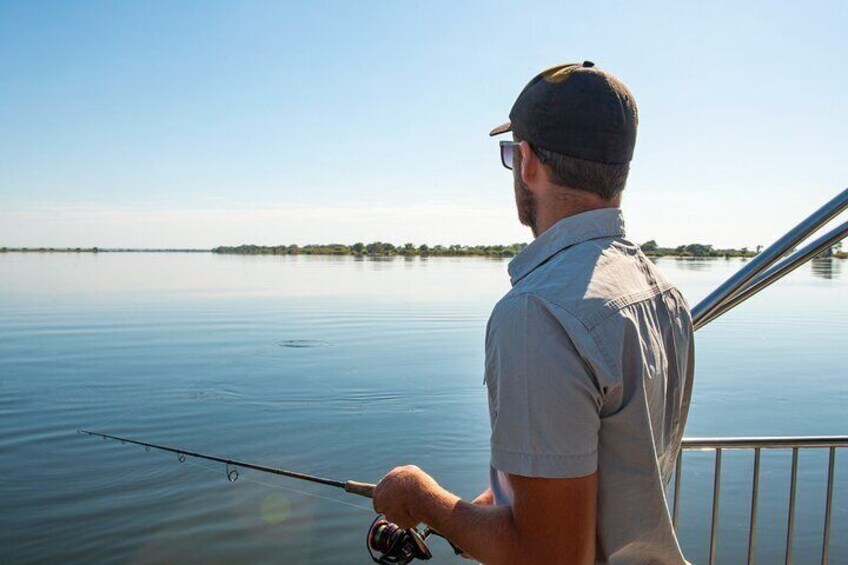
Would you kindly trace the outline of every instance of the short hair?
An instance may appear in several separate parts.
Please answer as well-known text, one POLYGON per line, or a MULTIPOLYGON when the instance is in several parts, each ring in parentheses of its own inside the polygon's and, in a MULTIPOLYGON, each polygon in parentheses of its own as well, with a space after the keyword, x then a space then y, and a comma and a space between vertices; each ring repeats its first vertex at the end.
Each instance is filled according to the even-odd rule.
POLYGON ((621 193, 625 187, 629 172, 630 164, 611 164, 587 160, 566 156, 549 150, 534 146, 535 151, 543 157, 544 163, 550 171, 550 180, 555 184, 594 193, 606 200, 610 200, 621 193))

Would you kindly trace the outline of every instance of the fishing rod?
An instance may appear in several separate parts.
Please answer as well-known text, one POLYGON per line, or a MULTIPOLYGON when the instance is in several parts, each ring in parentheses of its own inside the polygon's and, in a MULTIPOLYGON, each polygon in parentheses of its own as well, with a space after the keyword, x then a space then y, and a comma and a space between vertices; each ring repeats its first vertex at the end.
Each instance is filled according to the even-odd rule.
MULTIPOLYGON (((376 485, 352 480, 343 481, 330 479, 249 462, 141 441, 78 428, 78 433, 110 440, 142 446, 147 451, 154 449, 176 454, 179 462, 184 462, 187 457, 212 461, 225 464, 226 477, 232 483, 239 479, 238 467, 320 484, 341 489, 348 493, 371 499, 376 485)), ((366 539, 366 547, 373 561, 382 565, 404 565, 415 559, 426 560, 432 558, 432 554, 425 540, 431 535, 445 537, 428 527, 421 531, 416 528, 403 529, 387 520, 380 513, 371 524, 366 539)), ((460 554, 461 550, 447 540, 456 553, 460 554)))
POLYGON ((231 482, 235 482, 239 475, 236 467, 240 467, 321 484, 342 489, 349 493, 368 498, 373 498, 374 484, 364 483, 356 481, 339 481, 252 463, 155 444, 96 432, 87 430, 79 429, 78 433, 94 436, 137 445, 145 447, 149 452, 150 448, 177 454, 179 462, 183 462, 186 456, 223 463, 227 466, 227 477, 231 482))

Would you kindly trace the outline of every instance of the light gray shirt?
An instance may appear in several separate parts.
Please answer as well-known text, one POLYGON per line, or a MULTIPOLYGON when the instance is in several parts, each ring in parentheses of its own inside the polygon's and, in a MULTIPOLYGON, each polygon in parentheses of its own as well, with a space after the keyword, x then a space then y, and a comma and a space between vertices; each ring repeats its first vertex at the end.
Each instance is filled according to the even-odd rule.
POLYGON ((543 233, 510 262, 509 271, 513 288, 496 304, 487 326, 485 371, 491 423, 491 484, 497 504, 510 504, 512 495, 506 474, 531 477, 572 478, 599 472, 596 562, 614 564, 685 564, 672 525, 665 494, 679 450, 692 390, 694 355, 693 331, 689 307, 680 292, 666 280, 637 246, 624 238, 624 225, 619 208, 608 208, 566 217, 543 233))

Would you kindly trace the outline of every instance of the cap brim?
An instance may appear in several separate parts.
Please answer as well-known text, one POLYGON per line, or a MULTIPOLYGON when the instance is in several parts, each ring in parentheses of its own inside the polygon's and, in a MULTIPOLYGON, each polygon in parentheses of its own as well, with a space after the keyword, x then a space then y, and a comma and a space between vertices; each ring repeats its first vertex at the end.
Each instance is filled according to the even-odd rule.
POLYGON ((490 136, 494 136, 502 134, 511 131, 512 126, 511 121, 507 121, 507 122, 493 129, 489 134, 490 136))

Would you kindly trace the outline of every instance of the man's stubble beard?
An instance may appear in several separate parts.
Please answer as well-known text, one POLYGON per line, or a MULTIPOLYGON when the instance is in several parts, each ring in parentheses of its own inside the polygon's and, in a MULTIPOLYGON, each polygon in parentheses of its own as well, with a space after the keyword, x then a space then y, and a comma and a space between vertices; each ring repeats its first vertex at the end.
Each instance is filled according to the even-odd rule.
POLYGON ((522 224, 531 228, 534 237, 538 236, 536 227, 537 211, 537 206, 535 198, 533 194, 523 182, 517 170, 514 176, 514 184, 516 204, 519 216, 519 220, 522 224))

